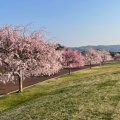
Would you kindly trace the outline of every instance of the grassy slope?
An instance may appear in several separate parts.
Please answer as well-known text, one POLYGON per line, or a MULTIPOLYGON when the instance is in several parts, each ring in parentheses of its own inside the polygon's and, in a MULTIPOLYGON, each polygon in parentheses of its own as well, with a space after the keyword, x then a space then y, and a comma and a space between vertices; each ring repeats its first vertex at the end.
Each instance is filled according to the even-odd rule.
POLYGON ((82 70, 77 72, 72 73, 70 76, 68 75, 61 76, 61 77, 46 81, 39 84, 30 88, 25 89, 23 93, 20 94, 16 93, 0 98, 0 120, 5 120, 3 119, 10 120, 20 120, 18 119, 27 120, 31 119, 44 120, 42 119, 49 120, 102 120, 100 119, 107 120, 119 120, 120 118, 120 63, 115 63, 117 64, 113 64, 97 67, 95 67, 91 69, 82 70))

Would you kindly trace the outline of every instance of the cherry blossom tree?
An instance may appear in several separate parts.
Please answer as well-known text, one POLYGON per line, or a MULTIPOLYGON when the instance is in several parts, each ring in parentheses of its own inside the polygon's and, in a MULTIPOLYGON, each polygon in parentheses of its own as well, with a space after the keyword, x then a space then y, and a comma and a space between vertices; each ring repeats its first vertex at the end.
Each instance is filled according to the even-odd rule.
POLYGON ((50 43, 46 41, 44 41, 45 39, 42 35, 41 37, 41 32, 35 32, 35 31, 29 34, 26 33, 26 29, 21 29, 21 27, 15 26, 6 26, 0 28, 0 64, 1 68, 5 69, 4 71, 0 72, 0 81, 4 82, 2 83, 8 83, 6 82, 10 81, 14 82, 15 78, 19 80, 19 91, 22 92, 23 90, 22 82, 26 77, 30 77, 32 74, 36 76, 41 75, 50 75, 55 73, 59 71, 62 67, 60 60, 61 61, 62 59, 62 52, 58 50, 58 51, 55 50, 56 46, 55 44, 50 43))
POLYGON ((69 50, 65 49, 63 53, 63 64, 65 68, 69 68, 69 74, 71 74, 71 68, 79 67, 84 66, 84 57, 83 56, 79 51, 75 50, 67 49, 69 50))
POLYGON ((119 62, 120 58, 120 54, 118 53, 116 53, 114 57, 114 60, 118 60, 119 62))
POLYGON ((109 51, 103 50, 98 50, 98 55, 100 63, 103 64, 107 61, 113 60, 112 59, 112 57, 109 51))
POLYGON ((99 57, 97 52, 98 51, 91 48, 87 48, 89 49, 86 49, 85 54, 84 52, 85 62, 86 64, 90 65, 90 69, 92 65, 93 64, 99 63, 99 57))

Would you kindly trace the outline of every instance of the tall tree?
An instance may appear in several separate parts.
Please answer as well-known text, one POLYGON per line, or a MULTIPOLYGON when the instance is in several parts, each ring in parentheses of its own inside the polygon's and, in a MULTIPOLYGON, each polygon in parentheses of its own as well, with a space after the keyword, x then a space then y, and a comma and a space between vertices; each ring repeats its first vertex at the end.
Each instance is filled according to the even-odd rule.
POLYGON ((62 55, 61 51, 56 51, 55 48, 56 47, 54 44, 48 43, 45 39, 41 34, 43 33, 34 31, 34 32, 27 34, 26 29, 27 28, 21 29, 21 27, 15 26, 6 26, 0 28, 0 66, 5 69, 5 71, 0 73, 0 82, 1 80, 4 84, 5 83, 9 81, 13 81, 16 79, 16 75, 19 81, 19 91, 22 92, 23 90, 22 82, 26 77, 30 77, 32 74, 37 76, 38 75, 49 75, 53 74, 57 72, 61 69, 62 65, 61 66, 60 60, 62 59, 62 55))

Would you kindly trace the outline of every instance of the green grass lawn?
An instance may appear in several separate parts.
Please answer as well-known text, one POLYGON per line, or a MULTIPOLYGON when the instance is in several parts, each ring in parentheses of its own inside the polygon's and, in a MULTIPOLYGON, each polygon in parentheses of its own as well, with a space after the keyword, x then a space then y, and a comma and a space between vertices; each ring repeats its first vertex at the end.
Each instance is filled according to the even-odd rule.
POLYGON ((70 75, 63 75, 63 76, 46 81, 32 87, 26 89, 25 88, 23 93, 14 93, 0 98, 0 120, 120 120, 120 63, 116 63, 112 64, 109 64, 102 66, 95 67, 91 69, 87 69, 75 72, 70 75))

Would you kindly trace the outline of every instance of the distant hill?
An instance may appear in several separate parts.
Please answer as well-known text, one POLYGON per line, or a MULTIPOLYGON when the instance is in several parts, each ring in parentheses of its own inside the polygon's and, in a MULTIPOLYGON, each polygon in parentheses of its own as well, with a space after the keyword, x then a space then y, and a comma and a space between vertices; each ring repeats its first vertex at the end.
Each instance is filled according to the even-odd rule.
POLYGON ((75 47, 71 47, 69 48, 76 49, 82 51, 83 51, 88 48, 99 49, 103 49, 107 50, 111 52, 120 52, 120 45, 103 45, 93 46, 89 45, 87 46, 75 47))

